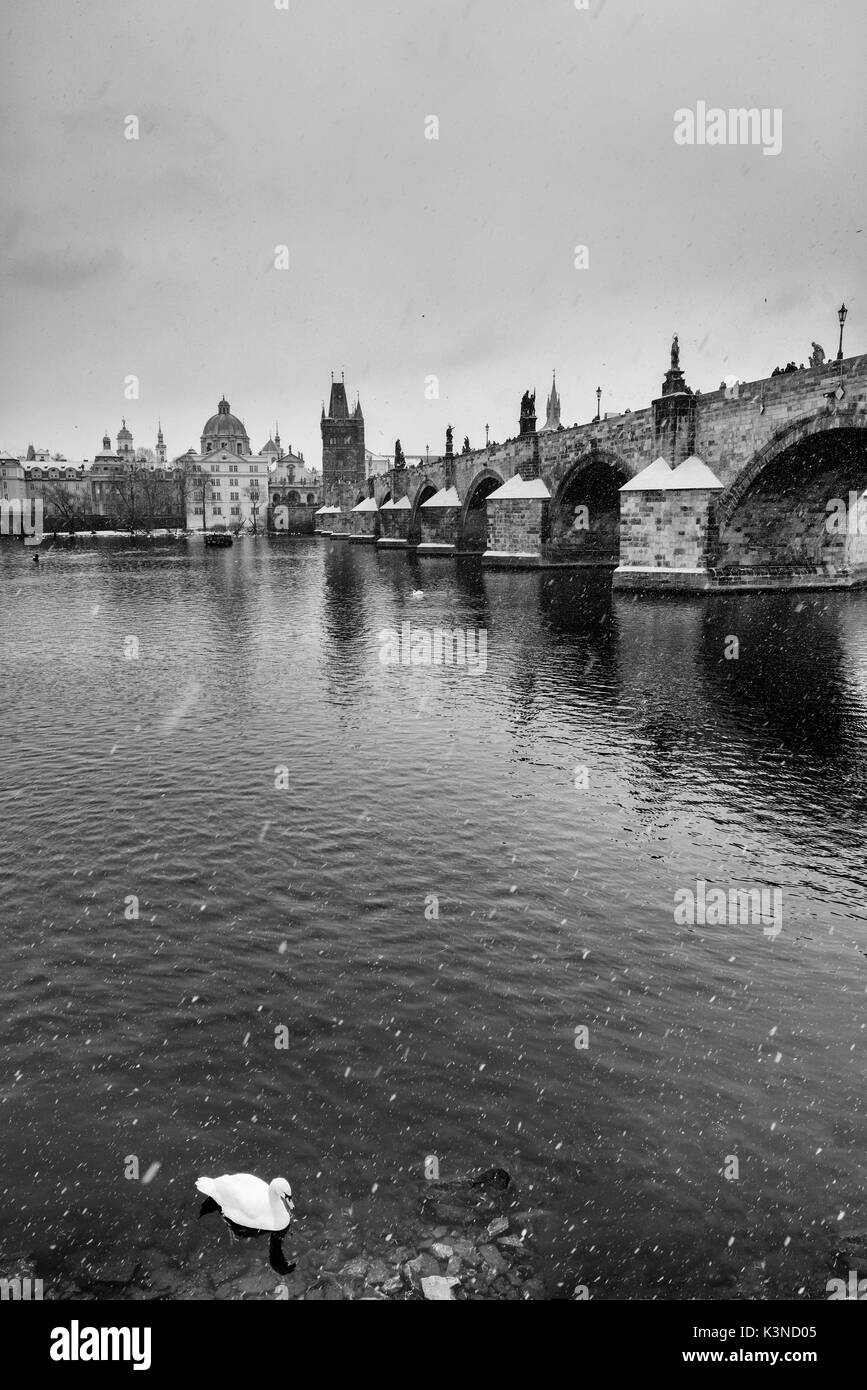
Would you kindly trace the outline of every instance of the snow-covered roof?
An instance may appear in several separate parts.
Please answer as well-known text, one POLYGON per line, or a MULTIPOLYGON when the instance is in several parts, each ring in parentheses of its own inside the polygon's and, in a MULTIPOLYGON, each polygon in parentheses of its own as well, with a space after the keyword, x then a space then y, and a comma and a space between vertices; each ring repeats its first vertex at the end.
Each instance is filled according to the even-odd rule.
POLYGON ((351 509, 354 513, 365 512, 378 511, 379 509, 374 498, 368 497, 351 509))
POLYGON ((523 480, 520 474, 516 474, 488 495, 488 500, 497 500, 529 498, 549 499, 551 495, 543 480, 539 478, 527 480, 523 480))
POLYGON ((621 487, 619 491, 633 491, 658 490, 667 488, 673 471, 666 459, 660 456, 621 487))
POLYGON ((404 496, 393 504, 395 510, 411 510, 411 504, 408 497, 404 496))
POLYGON ((441 489, 434 494, 431 498, 421 504, 422 508, 428 508, 461 507, 461 500, 455 487, 451 487, 447 489, 441 489))
POLYGON ((321 506, 313 515, 339 515, 341 511, 340 507, 328 506, 321 506))
POLYGON ((692 455, 686 459, 673 471, 667 484, 668 489, 722 489, 723 485, 712 471, 698 456, 692 455))
POLYGON ((389 510, 394 509, 395 505, 394 500, 390 498, 381 505, 380 510, 389 510))

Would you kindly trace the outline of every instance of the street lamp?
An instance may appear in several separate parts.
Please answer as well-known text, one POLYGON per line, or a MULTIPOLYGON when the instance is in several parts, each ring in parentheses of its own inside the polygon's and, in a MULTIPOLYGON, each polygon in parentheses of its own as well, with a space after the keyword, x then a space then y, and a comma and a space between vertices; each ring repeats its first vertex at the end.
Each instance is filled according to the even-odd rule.
POLYGON ((601 386, 596 388, 597 408, 597 413, 595 418, 598 423, 600 421, 601 401, 602 390, 601 386))
POLYGON ((838 318, 840 326, 840 332, 839 347, 837 355, 837 361, 842 363, 843 357, 843 350, 842 346, 843 336, 843 329, 848 312, 844 302, 838 311, 838 318))

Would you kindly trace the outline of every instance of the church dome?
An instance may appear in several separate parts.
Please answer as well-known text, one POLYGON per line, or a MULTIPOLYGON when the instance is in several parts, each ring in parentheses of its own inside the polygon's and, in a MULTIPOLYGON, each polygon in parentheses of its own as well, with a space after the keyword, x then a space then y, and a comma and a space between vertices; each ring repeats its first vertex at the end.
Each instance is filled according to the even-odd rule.
POLYGON ((230 446, 234 443, 245 444, 249 450, 249 440, 243 424, 238 418, 231 414, 228 401, 224 398, 218 403, 218 412, 207 420, 202 430, 202 452, 206 452, 208 442, 214 447, 230 446))
POLYGON ((131 442, 133 437, 126 425, 124 418, 121 429, 118 433, 118 441, 127 440, 131 442))

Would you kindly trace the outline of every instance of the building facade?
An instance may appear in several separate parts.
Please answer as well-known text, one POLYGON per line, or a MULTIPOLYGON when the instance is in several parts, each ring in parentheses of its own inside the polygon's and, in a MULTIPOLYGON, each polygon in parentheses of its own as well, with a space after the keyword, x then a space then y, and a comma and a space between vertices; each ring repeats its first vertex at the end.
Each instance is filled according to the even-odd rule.
POLYGON ((269 468, 270 458, 263 454, 253 454, 246 429, 242 421, 231 413, 229 402, 223 397, 218 404, 217 412, 206 421, 202 431, 200 454, 190 459, 192 477, 187 500, 187 527, 193 530, 261 530, 267 526, 269 468))

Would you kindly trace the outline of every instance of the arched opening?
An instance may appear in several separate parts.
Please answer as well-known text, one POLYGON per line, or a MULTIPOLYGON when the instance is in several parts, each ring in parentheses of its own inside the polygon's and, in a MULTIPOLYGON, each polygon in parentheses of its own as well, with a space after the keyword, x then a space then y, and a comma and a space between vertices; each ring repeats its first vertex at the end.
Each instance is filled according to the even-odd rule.
POLYGON ((547 549, 548 557, 587 565, 616 566, 619 561, 620 502, 619 489, 627 480, 627 472, 615 456, 596 452, 576 463, 563 480, 552 501, 550 512, 550 533, 547 549))
POLYGON ((410 516, 407 535, 408 544, 413 545, 418 544, 421 539, 421 525, 419 511, 421 505, 435 495, 437 488, 427 480, 418 489, 410 516))
POLYGON ((486 500, 490 494, 503 484, 503 480, 497 473, 486 470, 472 481, 461 515, 458 532, 457 552, 463 554, 483 553, 487 548, 487 515, 486 500))
POLYGON ((300 500, 300 496, 298 492, 294 490, 291 490, 286 493, 286 497, 285 499, 286 503, 298 503, 300 500))
POLYGON ((308 493, 306 498, 307 504, 313 504, 317 500, 314 493, 308 493))
POLYGON ((867 570, 867 447, 867 421, 850 413, 842 418, 818 416, 782 431, 755 457, 715 502, 709 530, 708 565, 719 573, 733 575, 747 571, 780 576, 815 573, 833 576, 867 570))

